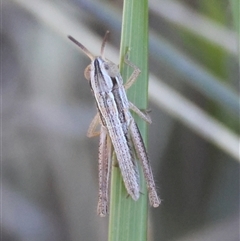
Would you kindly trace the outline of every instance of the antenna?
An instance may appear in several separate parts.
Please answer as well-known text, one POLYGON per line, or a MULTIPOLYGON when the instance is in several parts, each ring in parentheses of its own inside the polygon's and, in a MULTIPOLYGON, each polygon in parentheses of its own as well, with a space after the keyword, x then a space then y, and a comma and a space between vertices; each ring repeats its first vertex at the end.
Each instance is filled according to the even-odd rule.
POLYGON ((105 45, 107 41, 110 31, 108 30, 107 30, 103 39, 102 45, 101 48, 101 52, 100 53, 102 58, 104 59, 104 51, 105 45))
MULTIPOLYGON (((95 58, 95 56, 85 47, 79 42, 71 36, 68 36, 69 39, 81 48, 84 53, 93 61, 95 58)), ((105 43, 104 44, 103 42, 102 47, 104 47, 105 43)), ((104 38, 105 40, 105 37, 104 38)), ((106 43, 106 40, 105 41, 106 43)))

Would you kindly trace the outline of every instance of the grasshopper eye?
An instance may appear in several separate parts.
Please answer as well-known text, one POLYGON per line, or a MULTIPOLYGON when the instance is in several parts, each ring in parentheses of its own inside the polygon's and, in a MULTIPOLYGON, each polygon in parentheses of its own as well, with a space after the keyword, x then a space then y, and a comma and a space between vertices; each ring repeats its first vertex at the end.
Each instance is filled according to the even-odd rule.
POLYGON ((116 77, 119 73, 119 71, 117 65, 116 65, 113 63, 109 61, 108 62, 104 62, 103 65, 104 68, 110 77, 116 77))
POLYGON ((105 70, 109 70, 109 64, 105 62, 104 65, 105 70))
POLYGON ((91 75, 90 77, 91 69, 91 64, 89 65, 85 68, 84 75, 87 80, 90 81, 90 79, 91 75))

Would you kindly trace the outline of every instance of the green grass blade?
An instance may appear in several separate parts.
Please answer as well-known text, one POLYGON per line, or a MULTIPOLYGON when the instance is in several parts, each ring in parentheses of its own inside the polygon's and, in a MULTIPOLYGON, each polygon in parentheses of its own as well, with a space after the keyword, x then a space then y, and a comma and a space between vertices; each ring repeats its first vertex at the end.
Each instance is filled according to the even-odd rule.
MULTIPOLYGON (((129 48, 129 53, 128 53, 130 61, 140 68, 141 73, 136 82, 128 91, 128 99, 141 109, 147 109, 148 83, 148 0, 129 0, 124 2, 122 32, 120 55, 120 71, 125 82, 133 71, 134 70, 125 64, 124 63, 124 56, 129 48)), ((112 171, 111 189, 110 208, 109 233, 109 241, 131 241, 135 240, 142 241, 147 240, 147 210, 148 206, 147 201, 147 192, 143 175, 141 168, 139 168, 141 181, 141 192, 143 193, 137 202, 133 201, 131 197, 129 197, 124 186, 120 171, 118 167, 113 166, 112 171)), ((134 117, 142 134, 144 141, 146 141, 146 136, 147 132, 145 123, 135 116, 134 117)))

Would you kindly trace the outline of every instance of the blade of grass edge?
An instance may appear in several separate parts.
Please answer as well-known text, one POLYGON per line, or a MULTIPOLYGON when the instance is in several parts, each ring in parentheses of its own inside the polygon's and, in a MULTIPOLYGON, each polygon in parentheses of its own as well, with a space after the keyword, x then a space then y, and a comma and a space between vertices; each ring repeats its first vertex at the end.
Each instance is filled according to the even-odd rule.
MULTIPOLYGON (((134 70, 125 64, 124 63, 124 59, 127 49, 129 49, 129 53, 128 53, 130 61, 140 68, 141 73, 136 82, 130 89, 128 92, 128 99, 141 109, 146 109, 147 105, 148 89, 148 0, 125 0, 124 3, 120 55, 120 71, 125 82, 133 71, 134 70)), ((128 195, 124 186, 122 178, 118 167, 113 164, 112 171, 110 207, 109 230, 109 241, 131 241, 135 240, 142 241, 147 241, 147 194, 145 182, 141 168, 139 168, 140 174, 140 182, 142 194, 137 202, 133 201, 128 195)), ((143 121, 140 121, 138 117, 134 116, 137 123, 142 134, 144 141, 146 141, 147 132, 146 125, 143 121)))

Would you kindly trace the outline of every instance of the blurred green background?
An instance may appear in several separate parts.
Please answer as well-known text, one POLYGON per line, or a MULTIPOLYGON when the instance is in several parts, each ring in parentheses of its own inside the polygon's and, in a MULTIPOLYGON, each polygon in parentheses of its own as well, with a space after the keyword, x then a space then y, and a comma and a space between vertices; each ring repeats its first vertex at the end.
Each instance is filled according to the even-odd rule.
MULTIPOLYGON (((52 241, 107 240, 108 218, 99 218, 96 212, 98 189, 97 158, 98 152, 98 138, 88 139, 86 135, 89 124, 97 111, 88 84, 84 77, 84 69, 90 61, 67 39, 67 35, 72 35, 94 53, 99 55, 102 38, 107 28, 111 33, 105 56, 117 63, 120 40, 122 1, 100 1, 84 0, 54 1, 6 0, 2 2, 1 49, 2 125, 1 200, 2 212, 1 217, 2 241, 52 241)), ((178 241, 239 241, 239 83, 238 26, 238 1, 212 0, 149 0, 149 70, 150 74, 149 101, 153 123, 149 128, 148 150, 159 193, 163 202, 158 209, 149 208, 149 240, 178 241)))

